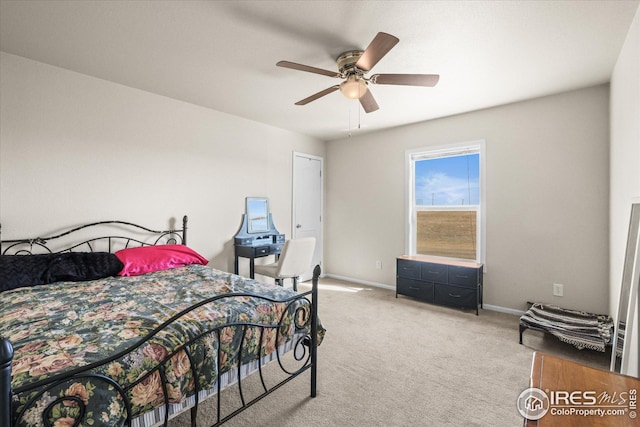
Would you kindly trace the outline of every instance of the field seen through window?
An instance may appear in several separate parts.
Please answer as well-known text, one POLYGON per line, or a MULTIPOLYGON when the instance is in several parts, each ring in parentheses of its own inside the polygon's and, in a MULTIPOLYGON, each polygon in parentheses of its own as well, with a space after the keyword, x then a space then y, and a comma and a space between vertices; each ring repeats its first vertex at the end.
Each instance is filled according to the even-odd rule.
POLYGON ((417 229, 416 250, 417 254, 476 260, 476 211, 418 211, 417 216, 417 229))

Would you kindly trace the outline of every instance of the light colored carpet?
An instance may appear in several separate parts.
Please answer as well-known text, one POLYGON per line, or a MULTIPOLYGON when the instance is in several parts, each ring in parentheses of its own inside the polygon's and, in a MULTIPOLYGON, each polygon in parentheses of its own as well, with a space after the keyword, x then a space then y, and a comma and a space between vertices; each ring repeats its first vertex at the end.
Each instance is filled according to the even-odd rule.
MULTIPOLYGON (((510 426, 520 426, 523 421, 516 408, 516 400, 521 391, 527 388, 533 352, 543 351, 607 370, 609 354, 577 349, 536 331, 525 331, 523 345, 518 344, 518 316, 482 310, 480 314, 423 303, 404 297, 396 298, 393 291, 323 278, 320 282, 319 314, 327 333, 324 341, 318 350, 318 396, 312 400, 309 396, 309 375, 305 373, 226 423, 224 427, 377 426, 510 426)), ((201 404, 198 426, 208 426, 214 422, 215 407, 214 398, 201 404)), ((188 427, 191 418, 185 413, 170 421, 170 427, 188 427)), ((301 284, 300 290, 310 289, 309 284, 301 284)))

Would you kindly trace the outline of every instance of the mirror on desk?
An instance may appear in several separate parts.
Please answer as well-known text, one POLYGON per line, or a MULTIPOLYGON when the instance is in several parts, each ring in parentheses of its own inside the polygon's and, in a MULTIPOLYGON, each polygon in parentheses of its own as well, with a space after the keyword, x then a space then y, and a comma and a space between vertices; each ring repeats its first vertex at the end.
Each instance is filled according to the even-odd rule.
MULTIPOLYGON (((619 300, 617 317, 615 319, 615 326, 610 369, 615 372, 627 374, 636 370, 629 366, 631 361, 631 346, 635 343, 633 337, 635 314, 637 306, 638 290, 640 279, 640 202, 631 204, 631 212, 628 235, 619 300)), ((636 358, 640 351, 636 348, 636 358)), ((639 365, 636 372, 640 373, 639 365)))
POLYGON ((265 197, 246 197, 245 202, 245 212, 242 216, 242 221, 239 229, 234 238, 235 255, 234 266, 234 273, 239 275, 239 258, 249 258, 249 277, 254 279, 254 259, 274 255, 277 259, 283 248, 285 241, 285 235, 280 233, 274 225, 273 219, 269 209, 269 199, 265 197))
POLYGON ((269 200, 265 197, 246 197, 246 204, 247 233, 264 233, 269 231, 269 200))

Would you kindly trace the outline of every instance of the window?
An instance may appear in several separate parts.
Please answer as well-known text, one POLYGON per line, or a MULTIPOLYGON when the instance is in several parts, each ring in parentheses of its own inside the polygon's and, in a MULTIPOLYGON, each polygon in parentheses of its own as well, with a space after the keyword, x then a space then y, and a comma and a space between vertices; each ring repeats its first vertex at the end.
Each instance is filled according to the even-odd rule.
POLYGON ((413 255, 423 255, 483 262, 484 254, 484 234, 483 193, 484 187, 483 173, 484 141, 443 147, 433 147, 408 151, 406 156, 408 184, 407 210, 408 214, 407 236, 407 253, 413 255))

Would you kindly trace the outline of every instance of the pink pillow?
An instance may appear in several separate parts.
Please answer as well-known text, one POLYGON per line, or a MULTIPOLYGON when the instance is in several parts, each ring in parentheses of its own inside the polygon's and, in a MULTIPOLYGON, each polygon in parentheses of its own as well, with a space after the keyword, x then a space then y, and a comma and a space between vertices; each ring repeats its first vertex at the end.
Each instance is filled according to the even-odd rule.
POLYGON ((180 267, 192 264, 198 264, 205 265, 209 262, 198 253, 186 246, 178 244, 166 245, 135 247, 125 249, 115 252, 116 257, 125 265, 119 276, 134 276, 156 271, 180 267))

